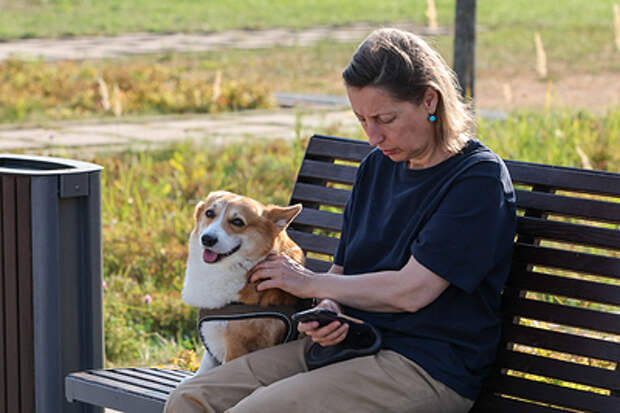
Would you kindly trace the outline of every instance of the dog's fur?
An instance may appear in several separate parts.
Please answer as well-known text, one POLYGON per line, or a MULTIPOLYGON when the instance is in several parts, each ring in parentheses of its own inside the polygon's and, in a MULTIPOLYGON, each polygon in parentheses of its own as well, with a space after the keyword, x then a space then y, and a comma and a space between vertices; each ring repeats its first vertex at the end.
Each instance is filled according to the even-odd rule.
MULTIPOLYGON (((224 191, 217 191, 211 193, 195 207, 195 225, 189 239, 189 253, 182 297, 187 304, 197 307, 212 309, 234 302, 264 306, 275 305, 294 306, 299 299, 279 289, 270 289, 259 292, 254 284, 249 283, 249 271, 270 253, 284 253, 303 266, 304 258, 302 250, 288 236, 285 229, 302 208, 300 204, 288 207, 266 206, 250 198, 224 191)), ((207 347, 197 374, 213 366, 233 359, 252 351, 279 343, 285 338, 286 328, 280 320, 265 318, 230 321, 211 321, 203 325, 201 333, 207 347)))

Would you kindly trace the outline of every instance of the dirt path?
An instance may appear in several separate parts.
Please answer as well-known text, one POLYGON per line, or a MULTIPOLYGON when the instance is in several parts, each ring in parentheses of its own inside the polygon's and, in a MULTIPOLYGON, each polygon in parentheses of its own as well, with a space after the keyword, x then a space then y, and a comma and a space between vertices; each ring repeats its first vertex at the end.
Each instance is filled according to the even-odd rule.
POLYGON ((540 109, 549 106, 573 109, 582 109, 601 114, 608 110, 610 106, 620 106, 620 73, 581 74, 577 73, 567 75, 559 79, 548 81, 538 79, 534 73, 511 76, 499 74, 489 75, 483 73, 476 78, 476 99, 479 107, 507 111, 530 108, 540 109))

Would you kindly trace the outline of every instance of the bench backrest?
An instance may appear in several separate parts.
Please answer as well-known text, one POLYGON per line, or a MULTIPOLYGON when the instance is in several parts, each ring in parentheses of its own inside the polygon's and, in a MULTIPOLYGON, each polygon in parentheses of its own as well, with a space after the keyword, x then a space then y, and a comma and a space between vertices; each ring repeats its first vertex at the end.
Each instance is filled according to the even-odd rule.
MULTIPOLYGON (((620 174, 511 161, 506 162, 517 190, 518 220, 511 274, 502 298, 503 334, 496 365, 473 411, 512 412, 552 412, 581 410, 603 412, 620 412, 620 244, 620 174)), ((372 148, 366 142, 316 135, 310 139, 291 198, 291 203, 301 202, 305 207, 289 228, 289 234, 306 251, 308 268, 326 272, 337 244, 342 221, 342 210, 348 198, 358 164, 372 148)))

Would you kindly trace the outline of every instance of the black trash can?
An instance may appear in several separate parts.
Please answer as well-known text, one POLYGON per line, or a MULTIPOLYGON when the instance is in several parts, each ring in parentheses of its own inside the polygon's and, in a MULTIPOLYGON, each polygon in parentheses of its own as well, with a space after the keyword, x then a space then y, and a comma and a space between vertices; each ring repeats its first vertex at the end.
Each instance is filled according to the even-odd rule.
POLYGON ((100 177, 102 168, 94 164, 64 159, 6 154, 0 155, 0 413, 45 413, 102 412, 103 409, 67 402, 64 397, 64 377, 72 371, 103 367, 103 324, 100 177))

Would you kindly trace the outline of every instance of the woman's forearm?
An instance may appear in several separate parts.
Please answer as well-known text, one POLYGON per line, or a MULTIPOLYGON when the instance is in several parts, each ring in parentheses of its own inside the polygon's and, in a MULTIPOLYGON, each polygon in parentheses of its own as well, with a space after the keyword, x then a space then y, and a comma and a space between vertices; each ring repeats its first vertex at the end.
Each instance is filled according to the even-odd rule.
POLYGON ((410 261, 403 269, 396 271, 384 271, 352 276, 335 274, 331 272, 312 277, 311 288, 316 297, 328 298, 348 306, 368 311, 385 312, 414 312, 427 305, 435 299, 448 287, 449 283, 421 265, 412 257, 410 261))

